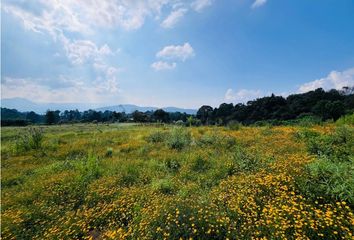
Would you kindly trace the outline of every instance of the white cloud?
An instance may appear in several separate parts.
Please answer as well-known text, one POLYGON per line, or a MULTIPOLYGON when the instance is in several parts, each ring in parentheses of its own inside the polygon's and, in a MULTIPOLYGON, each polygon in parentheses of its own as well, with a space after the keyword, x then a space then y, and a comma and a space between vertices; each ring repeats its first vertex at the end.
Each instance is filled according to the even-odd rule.
POLYGON ((205 8, 211 5, 212 4, 212 0, 195 0, 191 5, 191 6, 195 11, 199 12, 203 10, 205 8))
POLYGON ((183 61, 184 61, 194 56, 195 56, 194 50, 189 43, 185 43, 184 45, 172 45, 164 47, 163 49, 156 54, 156 57, 166 59, 177 59, 183 61))
POLYGON ((187 0, 182 1, 168 0, 70 0, 35 0, 31 3, 36 4, 36 8, 41 11, 34 13, 27 9, 22 8, 20 4, 13 2, 4 3, 4 9, 21 20, 27 29, 37 32, 45 31, 55 35, 59 32, 66 31, 87 34, 94 34, 96 29, 107 28, 121 28, 127 30, 133 30, 141 28, 149 16, 159 20, 163 8, 164 9, 173 10, 169 16, 165 19, 161 25, 163 27, 168 27, 174 25, 186 12, 189 7, 196 11, 200 11, 211 4, 211 0, 196 0, 189 5, 187 0), (174 10, 177 6, 179 10, 174 10))
POLYGON ((76 65, 80 65, 84 63, 89 60, 99 61, 100 60, 105 56, 114 54, 107 44, 105 44, 101 47, 100 48, 96 46, 96 44, 89 40, 74 40, 72 41, 68 39, 63 36, 61 39, 67 58, 69 59, 72 64, 76 65))
POLYGON ((71 83, 67 85, 59 88, 50 86, 51 82, 43 81, 43 79, 29 78, 18 78, 4 77, 4 81, 2 83, 2 98, 24 97, 35 102, 51 102, 62 103, 85 102, 90 102, 92 103, 114 101, 117 97, 116 93, 117 91, 117 86, 115 81, 111 79, 94 83, 95 84, 85 85, 81 79, 71 79, 65 76, 61 76, 57 81, 66 81, 71 83))
POLYGON ((175 69, 175 68, 177 64, 175 62, 171 63, 166 62, 162 61, 158 61, 153 63, 152 62, 151 66, 155 71, 168 70, 170 70, 175 69))
POLYGON ((238 91, 234 91, 234 90, 230 88, 229 90, 228 88, 225 94, 224 100, 228 102, 243 103, 244 103, 250 100, 254 100, 255 99, 263 96, 264 94, 259 90, 252 90, 242 89, 238 91))
POLYGON ((169 16, 161 23, 161 26, 164 28, 170 28, 174 27, 177 23, 185 14, 188 10, 184 8, 180 8, 176 10, 171 12, 169 16))
POLYGON ((170 2, 167 0, 119 0, 115 1, 107 0, 63 0, 59 1, 55 0, 36 0, 37 7, 42 7, 40 14, 33 14, 30 12, 22 9, 14 4, 6 4, 4 9, 9 12, 18 17, 22 20, 27 29, 36 31, 40 31, 44 29, 50 32, 55 32, 59 29, 72 32, 89 33, 93 33, 93 29, 102 27, 107 28, 120 27, 127 30, 132 30, 140 28, 144 23, 146 17, 153 15, 159 15, 162 7, 170 2))
POLYGON ((342 72, 336 71, 334 71, 330 72, 328 76, 323 78, 319 79, 306 83, 302 84, 299 88, 298 91, 302 93, 317 89, 318 88, 323 88, 324 90, 335 89, 340 89, 346 86, 354 86, 354 68, 352 68, 342 72))
POLYGON ((251 7, 251 8, 255 9, 253 8, 257 8, 263 6, 265 3, 266 5, 267 0, 255 0, 251 7))

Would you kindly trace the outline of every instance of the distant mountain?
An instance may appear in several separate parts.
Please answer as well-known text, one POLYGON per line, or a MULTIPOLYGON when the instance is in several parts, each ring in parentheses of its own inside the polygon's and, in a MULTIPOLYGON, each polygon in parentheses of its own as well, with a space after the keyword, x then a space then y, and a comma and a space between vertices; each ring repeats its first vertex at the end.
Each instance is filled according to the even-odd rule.
POLYGON ((73 110, 77 109, 80 111, 82 111, 99 107, 103 106, 101 105, 95 104, 73 103, 38 103, 22 98, 10 98, 6 99, 1 99, 1 107, 4 107, 12 109, 16 109, 21 112, 26 112, 33 111, 37 113, 41 114, 45 113, 48 109, 51 110, 58 110, 62 111, 67 110, 73 110))
MULTIPOLYGON (((111 111, 131 113, 137 110, 142 112, 149 111, 153 111, 159 108, 155 107, 141 107, 136 105, 128 104, 124 104, 105 107, 100 104, 95 104, 73 103, 39 103, 33 102, 24 98, 9 98, 7 99, 1 99, 1 107, 3 107, 12 109, 16 109, 21 112, 26 112, 33 111, 37 113, 41 114, 45 113, 48 109, 53 110, 58 110, 62 111, 67 110, 73 110, 77 109, 80 111, 84 111, 89 109, 93 109, 97 111, 104 111, 108 110, 111 111)), ((174 107, 165 107, 164 110, 168 112, 185 112, 188 114, 196 114, 196 109, 186 109, 174 107)))
MULTIPOLYGON (((111 111, 122 112, 131 113, 137 110, 138 111, 144 112, 147 111, 154 111, 160 108, 155 107, 141 107, 136 105, 128 104, 120 104, 122 105, 118 105, 105 107, 95 109, 95 110, 102 111, 107 111, 105 110, 111 111)), ((184 112, 188 114, 196 114, 197 110, 193 109, 188 109, 173 107, 164 107, 163 110, 167 112, 179 112, 183 113, 184 112)))

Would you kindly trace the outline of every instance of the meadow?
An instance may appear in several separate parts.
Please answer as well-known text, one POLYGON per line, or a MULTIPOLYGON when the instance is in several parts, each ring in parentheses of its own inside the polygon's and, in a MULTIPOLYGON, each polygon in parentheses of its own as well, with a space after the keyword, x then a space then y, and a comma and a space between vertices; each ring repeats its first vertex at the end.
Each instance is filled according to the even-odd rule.
POLYGON ((273 126, 189 127, 169 125, 109 124, 84 124, 25 127, 3 127, 1 131, 1 231, 3 239, 354 239, 354 126, 345 124, 325 123, 320 125, 292 126, 273 126))

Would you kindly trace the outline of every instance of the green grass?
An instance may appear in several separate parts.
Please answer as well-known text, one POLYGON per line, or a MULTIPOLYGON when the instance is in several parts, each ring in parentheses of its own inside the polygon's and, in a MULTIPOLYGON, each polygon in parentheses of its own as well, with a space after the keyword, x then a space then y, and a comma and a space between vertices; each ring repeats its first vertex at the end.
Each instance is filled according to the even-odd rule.
POLYGON ((85 239, 97 234, 102 239, 192 239, 245 239, 266 237, 271 239, 292 238, 297 234, 305 235, 313 239, 323 235, 328 239, 336 239, 338 234, 349 240, 353 227, 353 169, 353 127, 331 124, 321 126, 249 127, 236 124, 228 127, 187 127, 129 124, 81 124, 54 126, 43 126, 39 128, 7 127, 1 128, 1 207, 2 221, 1 230, 3 239, 85 239), (336 222, 336 226, 327 224, 325 216, 328 211, 332 211, 331 220, 336 222), (309 225, 297 226, 295 221, 301 221, 309 225), (316 229, 311 228, 313 222, 316 229))

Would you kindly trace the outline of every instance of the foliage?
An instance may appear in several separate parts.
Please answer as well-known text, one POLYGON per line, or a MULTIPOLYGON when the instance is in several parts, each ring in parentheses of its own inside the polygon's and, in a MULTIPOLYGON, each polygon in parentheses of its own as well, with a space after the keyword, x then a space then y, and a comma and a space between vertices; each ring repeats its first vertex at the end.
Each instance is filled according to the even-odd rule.
POLYGON ((160 131, 156 131, 152 133, 147 137, 147 141, 153 143, 157 143, 165 141, 166 137, 166 134, 164 132, 160 131))
POLYGON ((237 174, 241 172, 250 172, 259 170, 259 169, 262 165, 262 163, 256 154, 251 154, 247 152, 242 148, 238 147, 232 157, 232 160, 228 167, 228 174, 230 175, 237 174))
POLYGON ((192 239, 352 239, 354 228, 353 183, 352 126, 339 126, 332 123, 304 126, 244 126, 235 132, 223 126, 179 127, 166 125, 108 124, 81 124, 44 126, 45 133, 40 148, 29 151, 13 152, 13 146, 22 128, 5 127, 1 128, 1 175, 1 239, 8 239, 192 239), (163 133, 164 137, 156 142, 147 140, 157 132, 163 133))
POLYGON ((312 125, 322 121, 333 119, 334 121, 348 112, 353 112, 354 108, 352 101, 354 95, 352 91, 341 91, 335 90, 325 91, 321 88, 304 93, 291 95, 286 98, 273 95, 260 98, 250 101, 245 104, 239 103, 235 105, 231 104, 223 103, 217 108, 213 108, 205 105, 200 108, 197 113, 197 117, 204 124, 216 123, 220 125, 226 125, 231 121, 236 121, 247 125, 249 124, 267 122, 273 125, 288 124, 312 125))
POLYGON ((165 165, 168 170, 168 171, 173 172, 178 172, 181 167, 181 163, 177 159, 169 158, 165 161, 165 165))
POLYGON ((169 179, 160 179, 152 182, 152 186, 153 190, 157 191, 163 194, 172 194, 174 192, 175 188, 173 185, 172 181, 169 179))
POLYGON ((336 121, 336 124, 339 125, 354 125, 354 113, 347 115, 345 115, 343 116, 336 121))
POLYGON ((15 148, 16 152, 18 152, 27 151, 32 149, 36 150, 41 148, 42 147, 43 137, 44 137, 43 130, 40 128, 35 128, 31 127, 29 128, 24 130, 20 133, 19 134, 17 139, 15 143, 15 148))
POLYGON ((113 153, 113 149, 111 148, 107 148, 105 156, 108 157, 112 157, 113 153))
POLYGON ((303 177, 298 179, 298 183, 299 187, 304 194, 314 199, 320 198, 326 201, 334 201, 332 202, 341 201, 345 201, 354 207, 354 166, 353 162, 334 162, 327 157, 323 155, 322 157, 311 163, 306 166, 303 177))
POLYGON ((311 133, 303 135, 307 143, 309 153, 317 155, 317 159, 305 166, 304 174, 300 177, 299 176, 297 183, 301 191, 306 195, 314 199, 320 198, 326 201, 345 201, 354 206, 354 130, 344 125, 336 128, 333 134, 323 135, 311 133))
POLYGON ((176 127, 172 129, 167 138, 166 141, 167 146, 172 149, 181 150, 184 148, 189 146, 191 142, 191 136, 189 131, 182 127, 176 127))
POLYGON ((229 125, 227 125, 230 130, 240 130, 242 126, 242 124, 238 122, 233 120, 234 121, 231 121, 227 124, 229 125))

